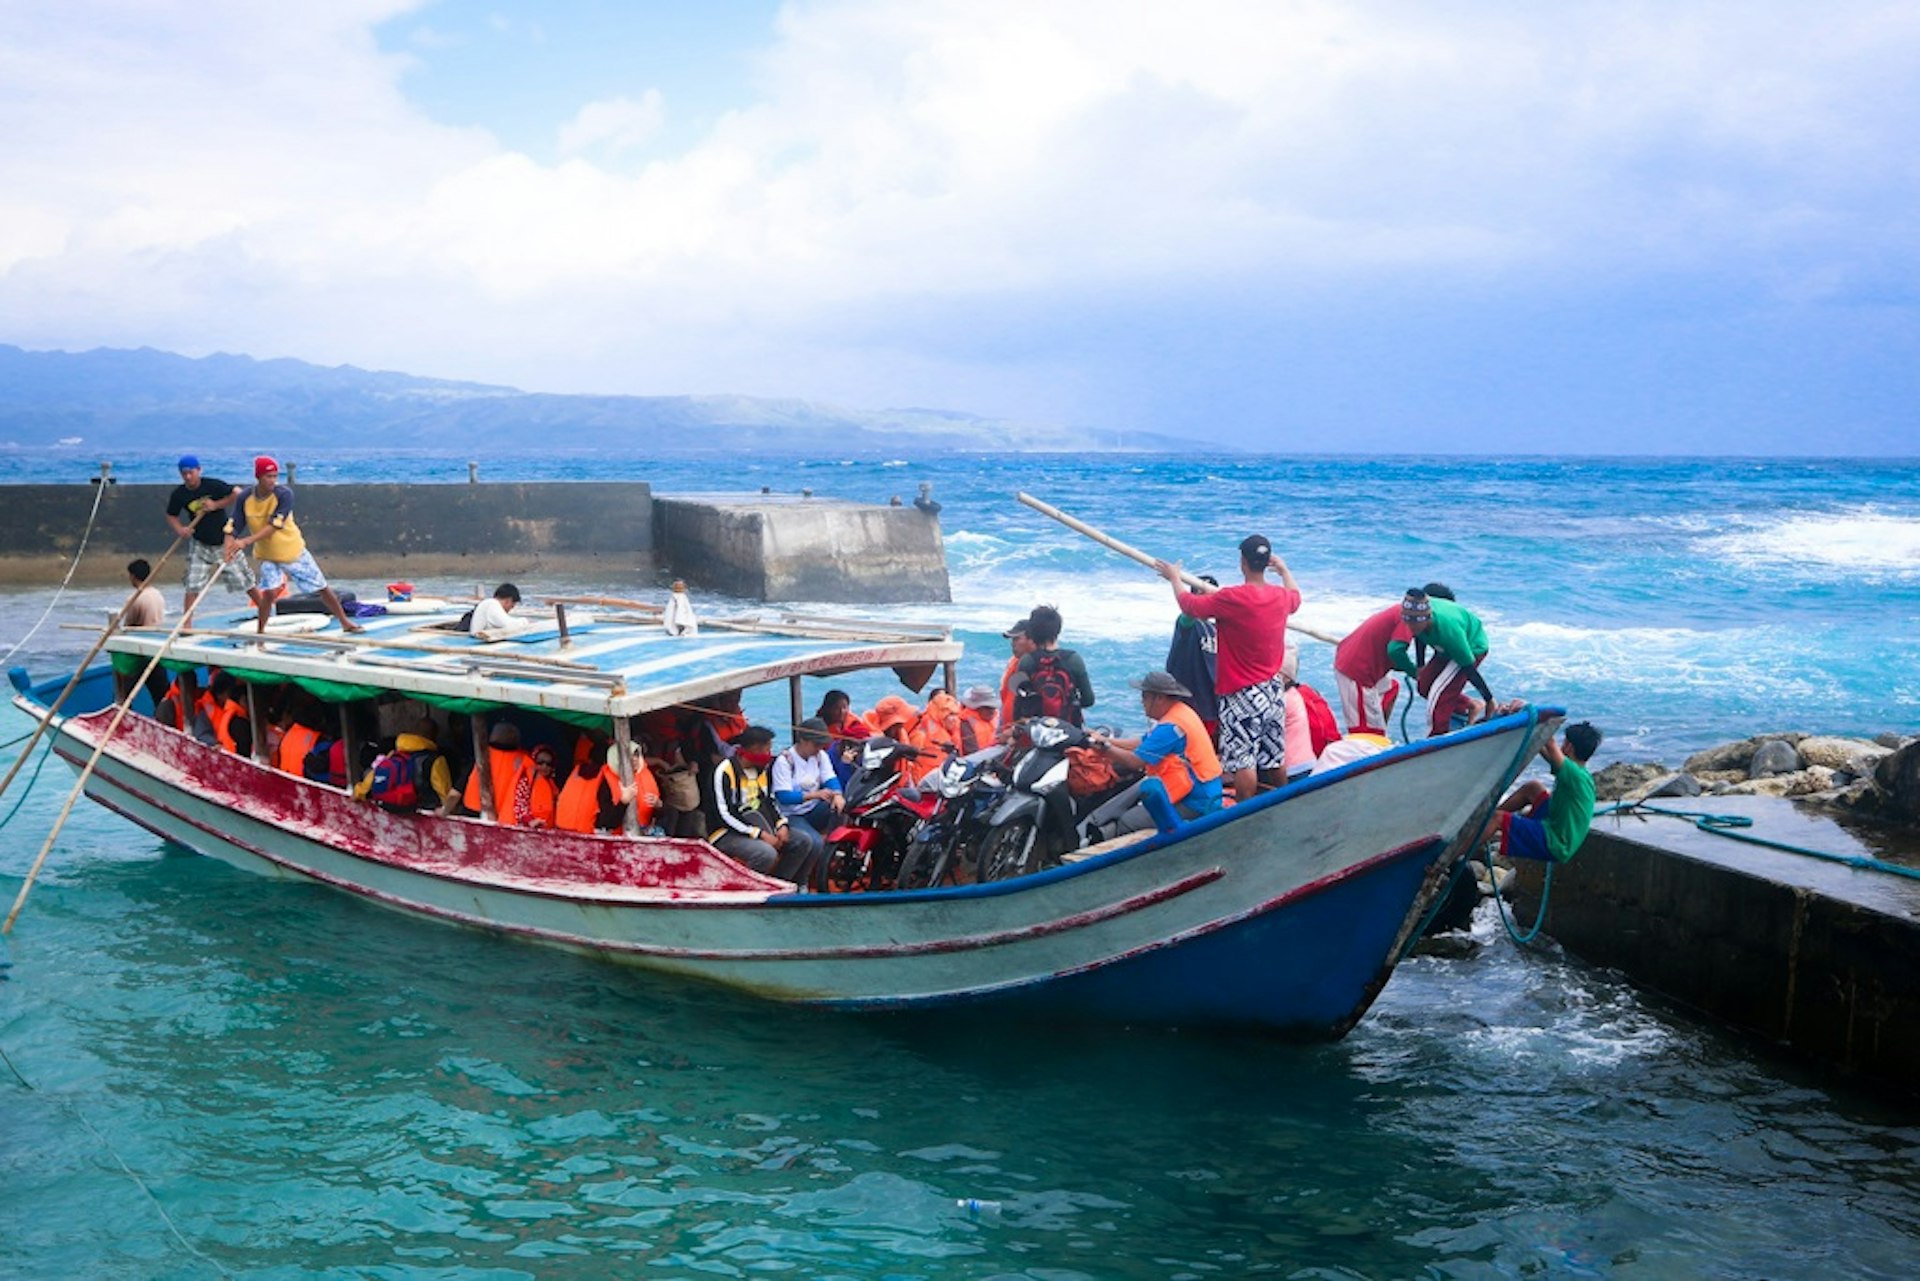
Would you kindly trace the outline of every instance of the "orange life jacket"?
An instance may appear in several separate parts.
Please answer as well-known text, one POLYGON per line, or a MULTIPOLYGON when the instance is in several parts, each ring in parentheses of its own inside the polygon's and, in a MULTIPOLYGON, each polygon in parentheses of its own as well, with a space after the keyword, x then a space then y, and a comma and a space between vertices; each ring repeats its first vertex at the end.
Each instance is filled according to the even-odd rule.
POLYGON ((237 743, 230 732, 233 719, 246 717, 246 709, 232 698, 216 703, 209 694, 202 702, 202 708, 221 748, 230 753, 238 753, 237 743))
POLYGON ((536 768, 530 789, 529 816, 531 820, 538 820, 550 827, 554 825, 557 796, 557 790, 552 779, 538 773, 536 768))
MULTIPOLYGON (((636 794, 635 806, 637 823, 643 827, 651 824, 662 803, 660 788, 651 768, 643 761, 637 761, 634 781, 636 794)), ((618 775, 609 765, 608 770, 614 774, 615 794, 618 794, 618 775)))
POLYGON ((319 731, 303 725, 295 724, 288 728, 283 736, 273 762, 276 768, 295 777, 304 777, 304 765, 307 756, 320 739, 319 731))
MULTIPOLYGON (((514 799, 520 777, 533 774, 534 766, 530 755, 524 751, 488 747, 487 751, 492 795, 498 822, 510 826, 516 824, 514 799)), ((464 807, 476 814, 483 814, 480 793, 480 764, 476 765, 469 773, 462 799, 464 807)))
POLYGON ((155 718, 163 724, 178 730, 187 728, 183 693, 177 675, 170 683, 155 711, 155 718))
POLYGON ((996 739, 996 728, 994 718, 979 709, 964 706, 959 715, 958 748, 962 754, 970 754, 994 743, 996 739))
POLYGON ((599 794, 602 784, 606 785, 611 796, 618 797, 620 793, 619 774, 609 765, 604 765, 597 773, 584 777, 576 770, 570 774, 559 794, 553 826, 563 830, 590 834, 596 830, 600 807, 599 794))
POLYGON ((1016 656, 1010 658, 1004 671, 1000 687, 1001 702, 998 725, 1003 728, 1014 722, 1013 706, 1017 682, 1015 678, 1021 657, 1016 656))
POLYGON ((1148 768, 1149 775, 1160 779, 1171 802, 1177 804, 1189 794, 1196 782, 1205 782, 1221 777, 1222 771, 1217 753, 1204 725, 1195 711, 1185 702, 1175 701, 1161 723, 1170 723, 1180 730, 1185 738, 1184 752, 1167 755, 1148 768))

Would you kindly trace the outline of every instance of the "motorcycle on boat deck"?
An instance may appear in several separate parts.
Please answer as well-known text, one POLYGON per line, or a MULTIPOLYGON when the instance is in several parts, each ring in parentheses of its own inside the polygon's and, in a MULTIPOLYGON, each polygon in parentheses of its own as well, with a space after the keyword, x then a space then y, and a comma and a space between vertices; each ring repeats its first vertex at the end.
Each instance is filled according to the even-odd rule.
POLYGON ((820 889, 831 894, 890 888, 895 884, 908 851, 910 831, 939 807, 940 799, 936 791, 912 787, 901 766, 920 755, 920 749, 879 734, 862 741, 857 764, 845 787, 846 800, 842 823, 826 834, 826 853, 819 878, 820 889))
POLYGON ((981 841, 989 830, 989 822, 1007 791, 1004 773, 997 767, 1007 749, 996 743, 967 755, 952 755, 922 783, 939 796, 938 808, 914 826, 909 835, 909 847, 895 882, 898 889, 926 889, 948 883, 961 868, 973 873, 981 841))
POLYGON ((1056 865, 1062 855, 1080 847, 1083 841, 1074 799, 1067 785, 1071 766, 1068 749, 1088 746, 1091 738, 1084 729, 1058 717, 1043 716, 1023 722, 1018 735, 1029 747, 1013 760, 1005 795, 991 815, 979 848, 977 877, 981 881, 1005 880, 1056 865))

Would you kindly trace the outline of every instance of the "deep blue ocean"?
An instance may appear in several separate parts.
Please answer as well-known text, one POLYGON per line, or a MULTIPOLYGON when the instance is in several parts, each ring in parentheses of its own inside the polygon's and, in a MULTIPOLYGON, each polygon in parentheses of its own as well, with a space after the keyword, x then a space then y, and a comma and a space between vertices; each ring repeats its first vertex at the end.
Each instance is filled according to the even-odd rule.
MULTIPOLYGON (((320 889, 262 881, 164 844, 92 805, 79 807, 15 933, 1 942, 0 1276, 93 1278, 954 1277, 1911 1277, 1920 1272, 1920 1109, 1863 1096, 1553 952, 1516 950, 1484 915, 1463 954, 1413 958, 1348 1039, 1316 1048, 1143 1029, 1072 1030, 803 1014, 480 936, 413 924, 320 889), (954 1205, 969 1196, 999 1203, 979 1218, 954 1205)), ((636 479, 667 493, 769 488, 880 502, 930 481, 941 512, 956 603, 894 613, 956 624, 969 647, 962 683, 994 680, 1005 658, 998 631, 1042 600, 1059 606, 1117 725, 1138 717, 1124 679, 1161 661, 1173 612, 1163 582, 1012 501, 1022 488, 1144 549, 1224 577, 1241 536, 1266 533, 1302 581, 1305 625, 1337 634, 1413 585, 1442 579, 1487 622, 1495 694, 1567 707, 1609 735, 1599 760, 1666 758, 1759 730, 1920 731, 1920 461, 1023 456, 837 461, 826 442, 807 459, 669 460, 599 456, 480 457, 480 479, 636 479)), ((47 589, 0 594, 0 646, 48 619, 10 661, 49 675, 90 639, 58 624, 96 621, 121 594, 88 587, 54 598, 47 589)), ((10 901, 73 781, 58 763, 1 799, 0 888, 10 901)), ((300 458, 301 481, 466 483, 465 456, 300 458)), ((79 488, 97 464, 84 448, 0 455, 0 481, 73 481, 79 488)), ((634 577, 592 581, 519 579, 524 591, 658 589, 634 577)), ((171 452, 113 460, 125 481, 171 481, 171 452)), ((1302 639, 1302 676, 1332 694, 1327 647, 1302 639)), ((209 470, 239 479, 248 460, 207 458, 209 470)), ((9 710, 0 739, 27 727, 9 710)))

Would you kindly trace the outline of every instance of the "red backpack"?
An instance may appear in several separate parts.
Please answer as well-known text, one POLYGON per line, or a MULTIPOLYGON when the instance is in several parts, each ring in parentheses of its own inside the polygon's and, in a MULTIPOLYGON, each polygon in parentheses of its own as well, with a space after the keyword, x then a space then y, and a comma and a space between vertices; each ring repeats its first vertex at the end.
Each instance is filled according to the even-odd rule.
POLYGON ((1025 683, 1016 696, 1016 715, 1022 717, 1045 716, 1056 717, 1077 725, 1081 723, 1078 691, 1072 676, 1061 662, 1059 651, 1041 651, 1036 656, 1035 669, 1025 677, 1025 683))
POLYGON ((1316 758, 1333 742, 1342 738, 1337 720, 1323 697, 1311 687, 1304 684, 1295 684, 1306 711, 1313 752, 1316 758))

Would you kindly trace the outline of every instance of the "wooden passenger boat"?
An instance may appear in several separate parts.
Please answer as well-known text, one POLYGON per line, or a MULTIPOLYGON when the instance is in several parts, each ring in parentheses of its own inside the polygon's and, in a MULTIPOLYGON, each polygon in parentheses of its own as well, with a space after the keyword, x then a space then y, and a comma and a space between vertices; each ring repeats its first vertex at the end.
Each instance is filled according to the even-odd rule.
MULTIPOLYGON (((1093 847, 1076 861, 1011 881, 914 891, 816 895, 747 869, 700 840, 528 830, 469 818, 389 813, 332 788, 205 745, 144 715, 129 715, 107 742, 85 792, 101 805, 164 838, 255 873, 320 882, 407 914, 728 985, 777 1000, 870 1011, 969 1004, 1062 1017, 1257 1028, 1307 1038, 1339 1037, 1363 1015, 1502 793, 1559 717, 1528 710, 1314 776, 1161 835, 1093 847)), ((256 636, 249 624, 190 630, 172 642, 152 628, 115 633, 105 647, 123 665, 162 652, 168 665, 226 668, 251 683, 296 682, 328 701, 396 694, 471 713, 511 708, 624 731, 625 719, 717 692, 786 683, 797 722, 806 680, 891 668, 916 687, 944 666, 949 684, 962 647, 945 632, 790 619, 716 626, 673 638, 647 617, 605 618, 563 636, 550 629, 495 643, 428 628, 451 614, 368 618, 363 639, 326 632, 256 636)), ((78 769, 95 751, 113 714, 111 671, 89 670, 55 723, 55 750, 78 769)), ((16 704, 41 717, 66 678, 36 684, 15 669, 16 704)))

